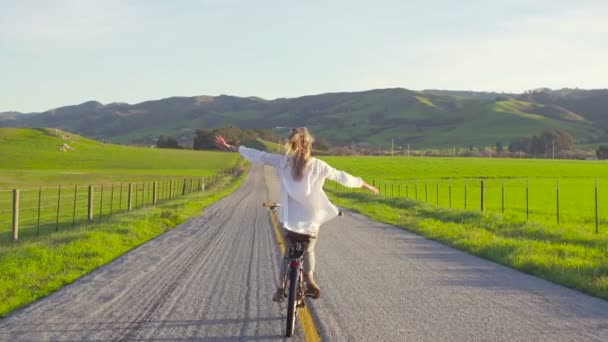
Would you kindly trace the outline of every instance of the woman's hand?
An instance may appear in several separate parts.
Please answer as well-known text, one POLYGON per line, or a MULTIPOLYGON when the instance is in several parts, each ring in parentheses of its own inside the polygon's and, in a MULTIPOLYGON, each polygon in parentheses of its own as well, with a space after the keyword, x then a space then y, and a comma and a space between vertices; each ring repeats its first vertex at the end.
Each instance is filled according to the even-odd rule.
POLYGON ((237 148, 227 143, 224 138, 220 135, 217 135, 215 139, 217 145, 221 148, 225 150, 232 151, 237 151, 237 148))
POLYGON ((379 195, 379 190, 375 187, 365 182, 363 182, 362 188, 364 188, 368 190, 376 195, 379 195))

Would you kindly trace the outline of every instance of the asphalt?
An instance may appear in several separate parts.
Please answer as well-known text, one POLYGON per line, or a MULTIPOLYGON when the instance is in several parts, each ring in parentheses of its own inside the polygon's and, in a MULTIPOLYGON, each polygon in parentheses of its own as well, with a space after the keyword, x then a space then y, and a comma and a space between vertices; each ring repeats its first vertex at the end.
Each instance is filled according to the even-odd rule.
MULTIPOLYGON (((159 341, 192 340, 216 341, 283 340, 285 305, 272 302, 271 297, 277 282, 280 253, 268 213, 260 204, 266 200, 275 200, 279 191, 276 178, 270 170, 255 166, 239 190, 206 209, 202 215, 172 230, 54 293, 0 320, 0 341, 159 341)), ((347 211, 344 217, 337 218, 322 227, 317 245, 317 280, 322 289, 322 298, 308 302, 322 340, 331 341, 608 341, 608 302, 580 293, 461 252, 392 226, 372 221, 360 215, 347 211)), ((294 341, 304 340, 303 327, 298 325, 294 341)))

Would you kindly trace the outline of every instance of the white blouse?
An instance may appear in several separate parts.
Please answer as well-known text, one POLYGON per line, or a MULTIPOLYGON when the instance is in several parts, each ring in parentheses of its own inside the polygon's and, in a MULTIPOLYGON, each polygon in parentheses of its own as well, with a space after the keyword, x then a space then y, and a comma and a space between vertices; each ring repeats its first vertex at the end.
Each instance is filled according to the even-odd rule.
POLYGON ((361 187, 363 183, 362 179, 351 175, 345 172, 336 170, 323 161, 313 157, 304 171, 302 180, 297 181, 293 179, 288 155, 272 154, 242 146, 238 150, 241 155, 253 163, 272 166, 277 170, 281 183, 281 199, 280 218, 285 228, 292 231, 303 234, 316 235, 321 225, 339 214, 339 210, 330 202, 322 188, 326 178, 336 181, 347 187, 356 188, 361 187))

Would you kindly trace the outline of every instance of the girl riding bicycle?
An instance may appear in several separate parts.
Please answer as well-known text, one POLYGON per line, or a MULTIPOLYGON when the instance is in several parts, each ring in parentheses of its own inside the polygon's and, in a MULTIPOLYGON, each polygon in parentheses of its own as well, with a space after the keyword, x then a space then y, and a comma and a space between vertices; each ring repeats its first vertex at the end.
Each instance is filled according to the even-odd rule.
MULTIPOLYGON (((236 147, 228 144, 222 136, 217 136, 216 141, 219 146, 227 150, 237 151, 244 157, 253 163, 273 166, 277 171, 281 184, 281 202, 280 219, 284 236, 290 232, 311 236, 310 242, 307 247, 307 256, 304 268, 308 286, 313 298, 319 298, 320 290, 313 276, 316 262, 314 250, 316 243, 319 227, 324 223, 338 215, 339 211, 329 200, 322 188, 326 178, 336 181, 347 187, 356 188, 364 188, 378 195, 378 189, 359 178, 333 168, 324 161, 311 157, 312 146, 314 139, 306 128, 294 128, 291 132, 286 144, 286 155, 268 153, 242 146, 236 147)), ((285 283, 281 283, 272 299, 276 301, 282 301, 285 283)), ((282 273, 280 279, 285 279, 282 273)), ((280 273, 284 272, 282 267, 280 273)))

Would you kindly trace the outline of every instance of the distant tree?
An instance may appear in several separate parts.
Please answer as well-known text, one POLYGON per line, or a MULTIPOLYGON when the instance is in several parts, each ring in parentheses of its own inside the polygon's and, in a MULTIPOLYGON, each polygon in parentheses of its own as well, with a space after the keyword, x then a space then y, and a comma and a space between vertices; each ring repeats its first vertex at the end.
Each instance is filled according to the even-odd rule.
POLYGON ((179 145, 178 141, 174 138, 170 136, 161 135, 158 139, 156 144, 157 148, 168 148, 179 149, 183 148, 183 147, 179 145))
POLYGON ((323 138, 316 138, 314 143, 313 144, 313 148, 320 150, 325 151, 329 150, 331 147, 331 145, 327 139, 323 138))
POLYGON ((496 142, 496 149, 495 147, 496 152, 501 153, 499 152, 503 152, 504 149, 502 143, 503 142, 498 142, 500 141, 496 142))
POLYGON ((194 139, 193 144, 193 149, 198 150, 211 150, 218 149, 215 143, 215 133, 213 130, 206 128, 196 130, 194 139))
POLYGON ((554 152, 556 153, 569 150, 574 146, 574 137, 569 132, 555 129, 544 129, 539 136, 535 135, 528 137, 520 138, 510 143, 509 148, 509 152, 519 152, 519 151, 534 155, 547 155, 554 152))
POLYGON ((599 147, 596 151, 596 155, 598 159, 608 159, 608 145, 601 145, 603 146, 599 146, 599 147))

